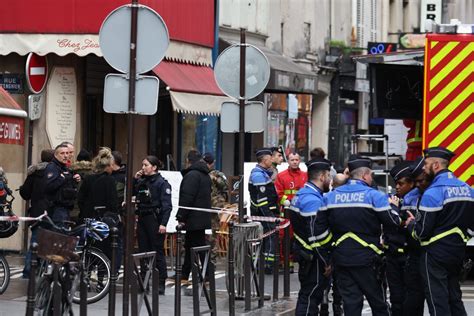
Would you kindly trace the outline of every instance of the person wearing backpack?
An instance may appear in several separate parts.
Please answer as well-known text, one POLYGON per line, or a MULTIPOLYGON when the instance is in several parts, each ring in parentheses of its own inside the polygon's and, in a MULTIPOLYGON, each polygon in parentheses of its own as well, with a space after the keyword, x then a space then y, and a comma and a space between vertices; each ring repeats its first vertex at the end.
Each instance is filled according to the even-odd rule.
POLYGON ((138 219, 137 232, 139 251, 142 252, 156 251, 156 266, 159 272, 159 282, 158 287, 160 296, 165 294, 165 281, 167 277, 167 271, 166 260, 164 252, 164 243, 166 235, 166 227, 172 210, 171 193, 171 185, 163 178, 159 172, 160 160, 155 156, 146 156, 142 162, 142 168, 135 174, 134 185, 134 194, 136 198, 138 219))

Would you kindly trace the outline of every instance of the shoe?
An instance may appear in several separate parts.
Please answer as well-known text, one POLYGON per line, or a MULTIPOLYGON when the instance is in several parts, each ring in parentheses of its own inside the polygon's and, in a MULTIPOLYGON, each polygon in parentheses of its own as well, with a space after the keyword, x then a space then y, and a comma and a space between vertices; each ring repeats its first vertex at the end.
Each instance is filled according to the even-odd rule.
POLYGON ((185 279, 182 279, 181 282, 181 286, 188 286, 192 284, 189 280, 185 279))
POLYGON ((266 267, 264 270, 264 273, 267 275, 272 275, 273 273, 273 269, 271 268, 266 267))

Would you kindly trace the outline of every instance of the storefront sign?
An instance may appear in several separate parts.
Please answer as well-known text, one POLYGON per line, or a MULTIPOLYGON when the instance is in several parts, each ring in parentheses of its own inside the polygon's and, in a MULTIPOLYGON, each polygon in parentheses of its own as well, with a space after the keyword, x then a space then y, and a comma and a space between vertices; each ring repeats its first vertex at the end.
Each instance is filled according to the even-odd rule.
POLYGON ((22 94, 23 92, 23 76, 20 74, 0 74, 0 84, 3 88, 4 89, 10 93, 15 94, 22 94))
POLYGON ((77 96, 77 83, 74 68, 66 67, 55 67, 52 72, 47 88, 46 125, 46 129, 52 148, 65 141, 74 142, 76 130, 77 96))
POLYGON ((427 34, 409 34, 403 33, 401 34, 400 35, 399 42, 400 46, 404 49, 412 49, 421 48, 425 47, 426 35, 427 34))
POLYGON ((5 116, 0 116, 0 143, 7 144, 11 144, 24 145, 24 119, 20 118, 5 116))
POLYGON ((271 71, 270 80, 267 89, 272 89, 286 91, 291 92, 295 92, 315 94, 317 93, 317 78, 301 74, 284 72, 278 70, 272 69, 271 71))

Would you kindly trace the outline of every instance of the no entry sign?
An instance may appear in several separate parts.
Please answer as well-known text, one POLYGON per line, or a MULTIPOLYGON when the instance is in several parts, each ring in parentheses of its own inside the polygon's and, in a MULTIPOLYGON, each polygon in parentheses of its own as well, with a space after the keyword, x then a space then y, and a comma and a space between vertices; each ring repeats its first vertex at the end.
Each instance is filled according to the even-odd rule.
POLYGON ((47 81, 48 73, 48 65, 46 56, 40 56, 34 53, 30 53, 27 58, 26 65, 26 75, 27 81, 29 88, 32 92, 36 94, 41 93, 44 88, 47 81))

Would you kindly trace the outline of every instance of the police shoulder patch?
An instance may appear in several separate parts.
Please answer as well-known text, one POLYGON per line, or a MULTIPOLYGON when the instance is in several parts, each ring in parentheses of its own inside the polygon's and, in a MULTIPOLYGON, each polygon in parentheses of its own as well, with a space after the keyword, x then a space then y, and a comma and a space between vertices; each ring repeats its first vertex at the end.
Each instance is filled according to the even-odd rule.
POLYGON ((263 194, 266 190, 266 187, 264 186, 260 186, 260 190, 263 194))
POLYGON ((47 174, 47 178, 49 178, 53 177, 54 174, 51 172, 47 174))
POLYGON ((171 194, 171 189, 169 188, 167 188, 165 192, 167 193, 165 194, 171 194))

